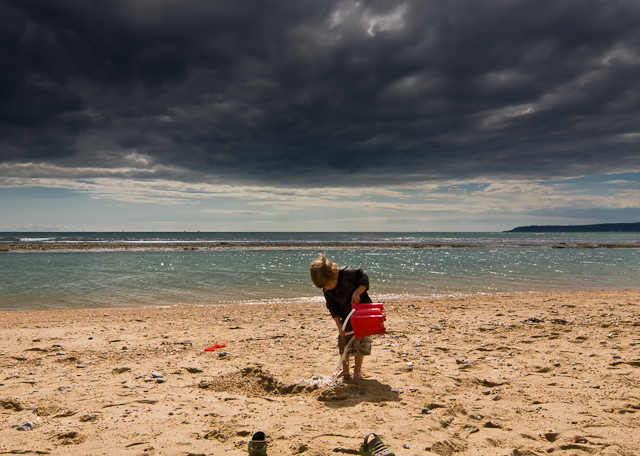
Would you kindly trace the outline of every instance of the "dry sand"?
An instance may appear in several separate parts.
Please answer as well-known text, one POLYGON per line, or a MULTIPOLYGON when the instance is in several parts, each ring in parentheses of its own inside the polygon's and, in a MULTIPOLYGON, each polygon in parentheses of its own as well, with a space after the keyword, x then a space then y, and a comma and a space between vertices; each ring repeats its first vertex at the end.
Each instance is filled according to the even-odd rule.
POLYGON ((364 364, 365 379, 357 383, 330 382, 338 361, 335 326, 322 303, 121 309, 0 313, 0 454, 107 455, 247 455, 247 442, 258 429, 267 433, 269 456, 354 454, 367 432, 378 433, 397 455, 640 455, 640 290, 621 291, 460 297, 442 299, 386 301, 387 334, 374 337, 373 351, 364 364), (224 341, 226 346, 209 352, 202 349, 224 341))

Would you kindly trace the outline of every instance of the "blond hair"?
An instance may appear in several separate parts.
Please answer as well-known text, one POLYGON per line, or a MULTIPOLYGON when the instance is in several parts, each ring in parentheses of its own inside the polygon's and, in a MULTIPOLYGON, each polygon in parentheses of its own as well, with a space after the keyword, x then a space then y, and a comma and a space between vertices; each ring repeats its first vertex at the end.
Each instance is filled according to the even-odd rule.
POLYGON ((310 264, 310 272, 311 278, 315 286, 319 288, 323 288, 325 287, 338 277, 339 269, 338 265, 320 253, 310 264))

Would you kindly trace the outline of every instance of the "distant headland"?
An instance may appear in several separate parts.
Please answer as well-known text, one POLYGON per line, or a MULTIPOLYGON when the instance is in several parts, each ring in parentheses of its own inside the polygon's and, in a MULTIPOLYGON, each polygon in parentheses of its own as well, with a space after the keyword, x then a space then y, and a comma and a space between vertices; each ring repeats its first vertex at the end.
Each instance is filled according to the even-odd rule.
POLYGON ((505 231, 506 232, 575 232, 640 232, 640 223, 602 223, 604 224, 581 225, 534 225, 517 227, 511 230, 505 231))

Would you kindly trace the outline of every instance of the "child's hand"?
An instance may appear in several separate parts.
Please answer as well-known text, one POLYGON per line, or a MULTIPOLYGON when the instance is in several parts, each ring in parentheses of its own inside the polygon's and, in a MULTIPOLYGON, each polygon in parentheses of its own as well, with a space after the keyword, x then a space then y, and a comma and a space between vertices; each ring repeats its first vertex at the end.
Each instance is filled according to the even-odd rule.
POLYGON ((352 297, 352 303, 356 303, 356 304, 360 303, 361 298, 361 294, 365 292, 367 288, 365 286, 361 285, 353 292, 352 297))

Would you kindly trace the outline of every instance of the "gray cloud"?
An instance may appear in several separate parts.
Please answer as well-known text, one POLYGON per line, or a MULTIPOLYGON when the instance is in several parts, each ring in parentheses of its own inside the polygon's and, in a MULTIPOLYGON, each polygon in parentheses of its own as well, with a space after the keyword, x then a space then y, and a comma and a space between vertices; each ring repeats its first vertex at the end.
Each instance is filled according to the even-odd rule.
POLYGON ((297 185, 331 183, 351 184, 484 177, 547 178, 640 169, 640 110, 640 4, 634 1, 449 1, 371 1, 349 2, 268 0, 251 2, 119 0, 88 2, 76 0, 0 0, 0 161, 5 162, 51 162, 62 166, 111 167, 127 166, 133 152, 146 158, 149 166, 163 166, 168 177, 189 180, 230 180, 297 185))

